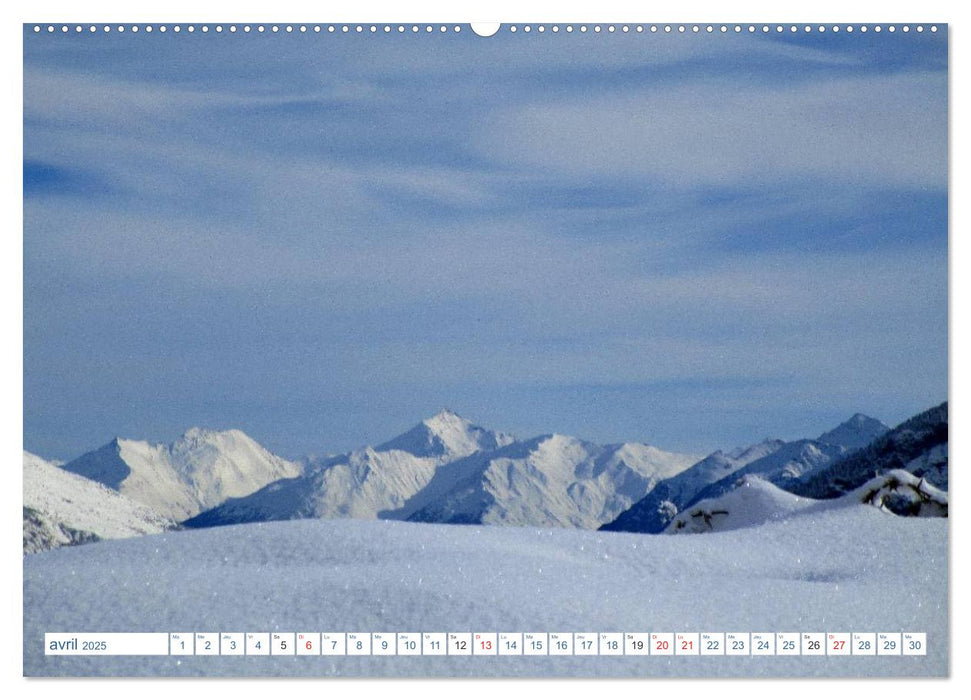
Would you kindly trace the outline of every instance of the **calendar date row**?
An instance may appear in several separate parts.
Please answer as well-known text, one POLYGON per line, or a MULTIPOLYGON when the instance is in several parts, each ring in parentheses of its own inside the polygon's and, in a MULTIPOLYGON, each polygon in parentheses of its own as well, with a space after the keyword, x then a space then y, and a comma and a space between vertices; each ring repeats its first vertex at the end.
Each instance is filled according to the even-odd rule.
POLYGON ((46 633, 45 654, 51 655, 296 656, 848 656, 927 655, 926 633, 897 632, 559 632, 165 632, 157 633, 46 633))

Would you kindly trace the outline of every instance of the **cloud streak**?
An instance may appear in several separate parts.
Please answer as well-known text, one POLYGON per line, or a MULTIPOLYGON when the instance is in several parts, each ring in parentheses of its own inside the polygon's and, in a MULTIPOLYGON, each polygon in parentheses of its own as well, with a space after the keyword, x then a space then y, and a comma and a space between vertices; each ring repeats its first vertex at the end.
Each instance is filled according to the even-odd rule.
POLYGON ((184 41, 98 37, 27 37, 25 44, 25 240, 25 442, 40 454, 66 456, 118 432, 159 437, 190 421, 242 426, 292 454, 345 449, 449 405, 508 430, 559 429, 594 439, 637 438, 691 449, 688 424, 706 447, 794 431, 837 410, 870 410, 889 422, 946 394, 946 54, 923 36, 886 54, 839 39, 812 45, 768 37, 581 36, 483 42, 472 36, 311 42, 293 37, 184 41))
POLYGON ((797 182, 810 177, 867 187, 893 186, 944 190, 946 186, 946 79, 940 73, 918 73, 819 81, 792 86, 755 86, 734 81, 700 81, 671 89, 631 88, 608 95, 514 106, 488 124, 483 140, 488 151, 530 169, 543 168, 577 177, 646 177, 679 187, 720 186, 742 183, 755 187, 777 182, 781 178, 797 182))

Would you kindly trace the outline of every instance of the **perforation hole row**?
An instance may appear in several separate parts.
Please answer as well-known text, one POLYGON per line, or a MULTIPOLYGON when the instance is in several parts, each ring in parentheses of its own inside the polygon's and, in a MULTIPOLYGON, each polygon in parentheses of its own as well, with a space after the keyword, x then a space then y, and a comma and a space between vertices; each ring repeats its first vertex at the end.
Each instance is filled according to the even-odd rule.
MULTIPOLYGON (((579 33, 584 34, 682 34, 831 33, 881 33, 938 32, 938 25, 785 25, 665 24, 661 25, 627 24, 528 24, 524 25, 512 24, 502 28, 511 34, 579 33)), ((404 24, 364 25, 345 24, 227 25, 108 25, 32 25, 33 33, 63 34, 74 33, 125 33, 224 34, 246 33, 269 34, 435 34, 458 33, 464 31, 461 25, 404 24)))

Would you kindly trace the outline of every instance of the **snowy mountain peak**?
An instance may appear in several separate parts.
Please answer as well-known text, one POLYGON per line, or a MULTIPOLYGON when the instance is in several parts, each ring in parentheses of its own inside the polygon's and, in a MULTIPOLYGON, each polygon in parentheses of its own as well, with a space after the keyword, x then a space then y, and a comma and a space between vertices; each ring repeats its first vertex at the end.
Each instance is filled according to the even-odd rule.
POLYGON ((234 498, 185 522, 192 527, 203 527, 216 524, 311 517, 331 518, 336 517, 375 518, 402 508, 406 502, 427 486, 439 471, 454 462, 511 445, 514 437, 479 427, 450 410, 444 409, 392 440, 376 446, 367 446, 349 453, 322 458, 307 458, 305 472, 298 478, 281 480, 242 498, 234 498))
MULTIPOLYGON (((223 431, 218 431, 200 427, 191 427, 184 432, 180 439, 184 441, 207 441, 218 437, 223 431)), ((240 431, 224 431, 227 433, 234 432, 242 434, 240 431)))
POLYGON ((888 426, 878 420, 857 412, 850 418, 835 428, 820 435, 817 441, 825 444, 840 445, 852 451, 866 446, 890 430, 888 426))
POLYGON ((231 428, 227 430, 216 430, 212 428, 203 428, 196 426, 185 431, 182 435, 176 442, 211 442, 239 440, 244 440, 250 442, 255 442, 255 440, 238 428, 231 428))
POLYGON ((431 432, 441 437, 446 437, 451 434, 458 433, 466 433, 475 428, 472 423, 449 409, 443 409, 435 415, 422 421, 422 425, 426 426, 431 432))
POLYGON ((297 476, 301 471, 300 466, 272 454, 239 430, 217 431, 193 427, 171 444, 152 444, 148 442, 115 438, 111 442, 64 465, 64 469, 102 484, 148 506, 167 518, 179 521, 218 504, 229 498, 247 495, 278 479, 297 476))
POLYGON ((425 420, 426 423, 438 421, 451 421, 468 422, 464 418, 454 411, 448 408, 443 408, 432 417, 425 420))
POLYGON ((549 446, 550 447, 564 447, 576 445, 582 442, 576 437, 558 433, 552 433, 541 437, 541 441, 540 444, 549 446))
POLYGON ((175 523, 150 509, 97 482, 61 469, 58 463, 48 461, 24 450, 23 458, 23 553, 36 552, 64 545, 77 544, 102 539, 156 533, 175 527, 175 523))
POLYGON ((409 500, 405 507, 387 515, 422 522, 469 523, 594 528, 612 519, 649 491, 658 481, 681 471, 695 461, 693 456, 665 452, 649 446, 633 443, 604 446, 589 443, 572 436, 554 433, 511 444, 497 451, 477 454, 440 468, 426 488, 409 500))
POLYGON ((400 436, 378 446, 376 451, 400 450, 419 457, 452 458, 463 457, 482 451, 493 450, 511 443, 515 440, 512 436, 478 427, 449 409, 444 409, 400 436))
POLYGON ((250 446, 257 445, 255 440, 239 429, 217 430, 199 427, 192 427, 185 431, 181 437, 173 445, 181 445, 187 448, 198 447, 206 445, 245 445, 250 446))
MULTIPOLYGON (((925 477, 936 487, 946 490, 948 483, 948 425, 947 402, 916 415, 857 450, 849 452, 824 470, 793 486, 793 491, 799 494, 816 498, 835 498, 864 483, 871 478, 892 469, 903 467, 918 477, 925 477)), ((864 417, 864 424, 871 420, 864 417)))

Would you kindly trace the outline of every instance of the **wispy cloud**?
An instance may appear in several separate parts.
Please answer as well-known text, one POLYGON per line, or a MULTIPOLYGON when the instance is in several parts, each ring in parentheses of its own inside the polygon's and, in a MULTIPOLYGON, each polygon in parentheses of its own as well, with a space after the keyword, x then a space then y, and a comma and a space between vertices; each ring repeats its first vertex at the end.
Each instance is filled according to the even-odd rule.
MULTIPOLYGON (((313 43, 309 37, 216 39, 85 37, 84 44, 30 37, 25 49, 25 375, 26 435, 42 445, 92 445, 117 422, 147 435, 185 419, 263 427, 296 452, 346 447, 443 403, 509 415, 512 430, 548 415, 547 429, 596 424, 586 437, 622 437, 609 426, 635 426, 634 414, 705 415, 707 439, 741 440, 739 430, 783 416, 791 430, 826 401, 847 409, 858 396, 899 414, 946 388, 946 78, 941 57, 925 46, 884 56, 833 41, 816 44, 758 36, 588 36, 481 39, 465 35, 423 40, 408 36, 313 43), (744 421, 718 415, 719 410, 759 413, 744 421), (656 408, 637 392, 665 398, 656 408)), ((665 434, 684 448, 686 434, 659 418, 665 434)))
POLYGON ((943 189, 946 185, 946 78, 938 72, 819 80, 795 85, 754 85, 749 81, 702 80, 672 88, 635 86, 609 94, 514 105, 487 123, 483 141, 489 153, 531 169, 544 168, 578 177, 647 177, 674 186, 764 186, 782 179, 797 181, 813 177, 864 187, 896 186, 943 189))

